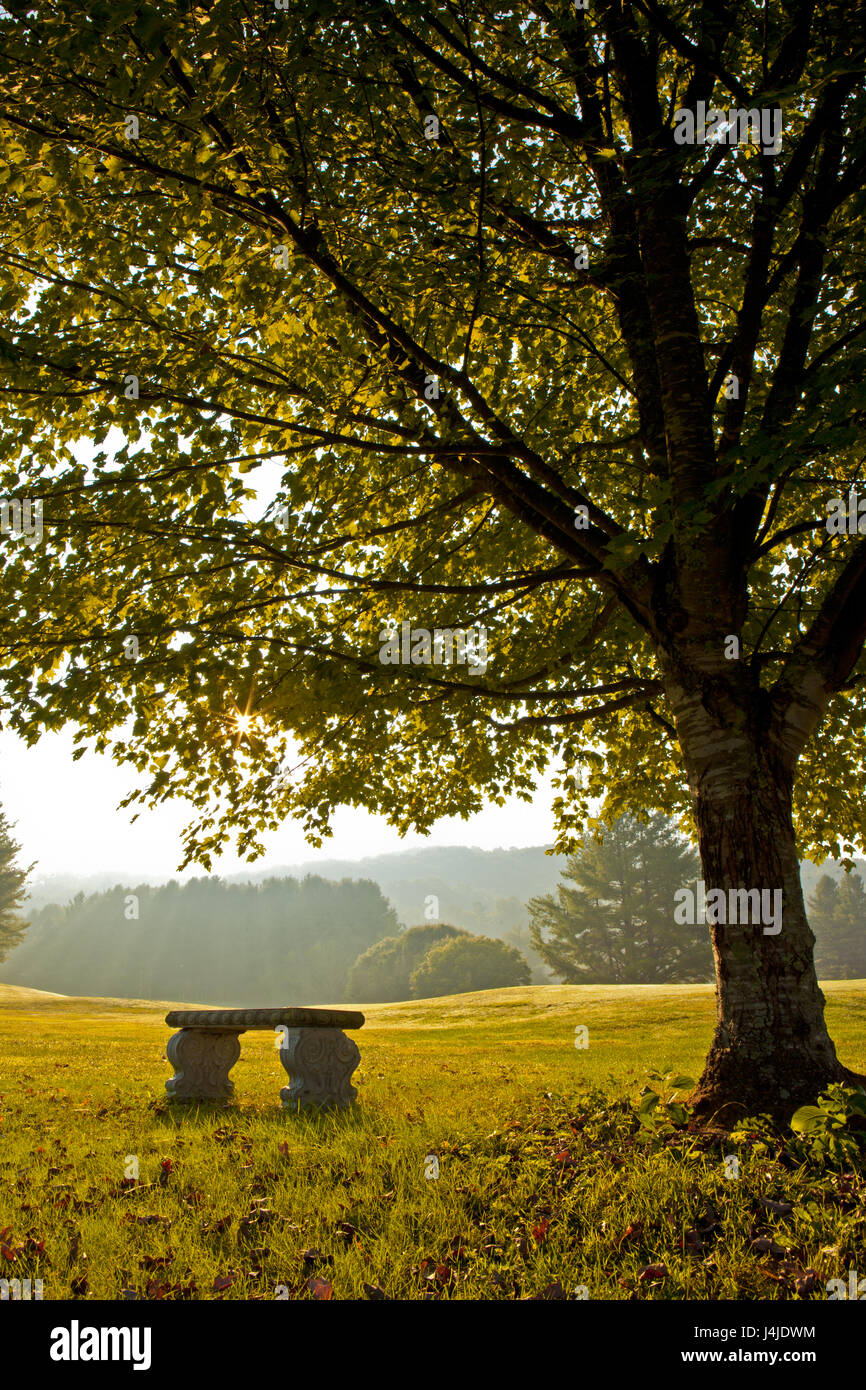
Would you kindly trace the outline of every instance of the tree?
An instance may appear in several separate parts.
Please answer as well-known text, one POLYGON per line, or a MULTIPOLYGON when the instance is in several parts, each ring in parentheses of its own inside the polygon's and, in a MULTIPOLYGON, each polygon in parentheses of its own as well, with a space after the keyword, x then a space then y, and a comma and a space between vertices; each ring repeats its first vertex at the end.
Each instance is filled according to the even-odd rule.
POLYGON ((52 904, 35 913, 26 941, 2 976, 7 982, 36 985, 68 994, 186 1000, 252 1006, 329 1003, 344 998, 348 969, 358 952, 396 928, 396 915, 375 884, 367 880, 327 881, 313 874, 301 878, 268 878, 260 883, 226 883, 218 878, 193 878, 182 884, 119 886, 98 894, 80 894, 64 908, 52 904))
POLYGON ((21 848, 12 838, 12 827, 4 813, 0 809, 0 962, 4 961, 11 951, 20 943, 29 924, 20 918, 19 906, 25 895, 25 882, 34 865, 21 869, 16 862, 21 848))
POLYGON ((584 12, 553 2, 456 10, 442 0, 380 0, 368 8, 295 0, 290 11, 184 0, 65 6, 11 0, 0 19, 0 118, 10 177, 2 187, 5 549, 5 700, 10 726, 31 740, 65 723, 140 774, 129 803, 186 795, 195 807, 184 859, 208 865, 229 839, 254 856, 262 833, 294 815, 318 844, 338 804, 363 805, 405 832, 530 790, 545 765, 559 769, 558 850, 573 852, 598 794, 606 821, 649 807, 692 823, 708 891, 783 892, 782 932, 712 923, 719 1022, 694 1098, 698 1111, 790 1109, 831 1081, 851 1079, 826 1031, 796 853, 848 855, 863 842, 865 555, 856 487, 865 399, 863 34, 848 3, 767 0, 758 24, 750 7, 665 8, 655 0, 600 0, 584 12))
POLYGON ((866 977, 866 893, 861 876, 853 872, 844 876, 838 883, 828 875, 823 875, 817 884, 809 904, 810 917, 814 925, 817 940, 815 956, 817 970, 824 978, 839 979, 857 979, 866 977))
POLYGON ((697 857, 683 842, 674 825, 658 814, 645 824, 626 814, 602 835, 586 835, 581 851, 570 860, 563 876, 576 887, 561 884, 556 894, 533 898, 530 903, 532 945, 567 983, 637 983, 705 981, 712 978, 712 953, 704 925, 680 926, 674 922, 674 894, 700 873, 697 857))
POLYGON ((422 998, 530 984, 531 974, 528 963, 516 949, 495 938, 467 936, 455 938, 433 947, 413 971, 410 984, 412 997, 422 998))
POLYGON ((447 923, 431 923, 416 926, 397 936, 388 937, 371 946, 358 957, 348 976, 346 997, 351 1000, 390 1002, 405 1000, 411 997, 411 978, 414 970, 432 948, 449 940, 467 934, 447 923))

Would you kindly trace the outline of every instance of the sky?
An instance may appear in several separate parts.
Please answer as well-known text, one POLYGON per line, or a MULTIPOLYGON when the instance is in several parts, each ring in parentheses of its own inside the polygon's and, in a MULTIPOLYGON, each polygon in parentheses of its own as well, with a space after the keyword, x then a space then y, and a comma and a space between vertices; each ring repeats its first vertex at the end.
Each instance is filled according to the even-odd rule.
MULTIPOLYGON (((121 871, 147 878, 184 877, 205 872, 201 867, 176 874, 182 856, 181 831, 190 818, 182 802, 169 803, 150 811, 141 811, 135 824, 129 822, 137 807, 117 810, 118 803, 136 784, 135 768, 118 766, 108 757, 90 752, 73 762, 73 731, 47 734, 31 749, 8 731, 0 732, 0 806, 15 825, 14 837, 22 847, 20 863, 36 863, 34 879, 53 874, 92 874, 121 871)), ((532 805, 514 799, 502 807, 493 807, 466 820, 442 818, 428 835, 401 836, 382 818, 350 807, 342 808, 333 819, 333 837, 318 851, 305 842, 300 824, 290 821, 265 840, 267 854, 253 865, 258 869, 332 858, 354 859, 424 846, 473 846, 486 849, 547 845, 554 839, 550 781, 543 781, 532 805)), ((247 862, 226 854, 210 871, 225 874, 243 871, 247 862)))

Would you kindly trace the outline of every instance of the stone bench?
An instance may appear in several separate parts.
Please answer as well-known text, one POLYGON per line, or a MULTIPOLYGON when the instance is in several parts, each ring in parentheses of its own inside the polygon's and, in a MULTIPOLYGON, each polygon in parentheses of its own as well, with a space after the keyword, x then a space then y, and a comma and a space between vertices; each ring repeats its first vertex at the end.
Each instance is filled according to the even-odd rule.
POLYGON ((234 1095, 234 1085, 227 1075, 240 1056, 239 1034, 251 1029, 282 1032, 279 1056, 291 1082, 280 1091, 283 1107, 290 1110, 318 1106, 349 1107, 358 1093, 349 1081, 360 1061, 359 1049, 343 1030, 361 1028, 365 1020, 361 1012, 304 1008, 265 1009, 176 1010, 166 1014, 166 1024, 181 1029, 168 1040, 166 1054, 176 1073, 165 1085, 170 1096, 179 1100, 224 1100, 234 1095))

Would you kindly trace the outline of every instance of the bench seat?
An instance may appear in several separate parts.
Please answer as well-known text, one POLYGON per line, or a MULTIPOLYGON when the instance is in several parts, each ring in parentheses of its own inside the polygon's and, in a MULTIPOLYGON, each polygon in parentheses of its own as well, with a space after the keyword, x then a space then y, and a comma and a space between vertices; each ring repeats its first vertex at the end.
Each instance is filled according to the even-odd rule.
POLYGON ((366 1020, 361 1012, 313 1008, 292 1007, 285 1008, 230 1009, 214 1010, 176 1010, 167 1014, 165 1021, 171 1027, 186 1028, 226 1029, 230 1031, 265 1030, 281 1026, 359 1029, 366 1020))
POLYGON ((294 1112, 313 1107, 346 1107, 353 1103, 358 1093, 349 1080, 361 1060, 359 1049, 343 1030, 362 1028, 365 1018, 359 1011, 289 1007, 285 1008, 176 1010, 167 1013, 165 1023, 180 1030, 169 1039, 165 1053, 176 1072, 166 1084, 167 1094, 177 1101, 226 1100, 234 1095, 234 1084, 227 1075, 240 1057, 240 1034, 250 1030, 273 1030, 280 1035, 279 1057, 291 1081, 280 1092, 283 1107, 294 1112))

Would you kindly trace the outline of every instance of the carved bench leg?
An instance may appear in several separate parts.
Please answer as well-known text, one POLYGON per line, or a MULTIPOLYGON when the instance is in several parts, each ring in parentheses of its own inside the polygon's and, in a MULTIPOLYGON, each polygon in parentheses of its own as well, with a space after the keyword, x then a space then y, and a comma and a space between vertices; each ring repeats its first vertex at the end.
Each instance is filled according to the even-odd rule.
POLYGON ((166 1047, 166 1056, 175 1069, 175 1075, 165 1083, 168 1094, 177 1099, 228 1099, 234 1094, 234 1085, 227 1075, 240 1056, 240 1045, 238 1032, 216 1031, 195 1028, 181 1030, 170 1038, 166 1047))
POLYGON ((297 1027, 284 1029, 279 1055, 282 1063, 290 1078, 290 1085, 281 1089, 280 1095, 284 1108, 295 1110, 299 1107, 324 1106, 348 1107, 355 1099, 358 1093, 349 1081, 360 1061, 360 1052, 354 1041, 338 1028, 297 1027))

